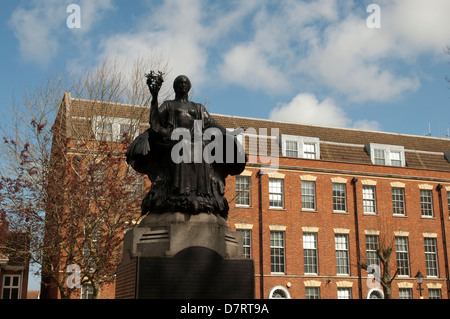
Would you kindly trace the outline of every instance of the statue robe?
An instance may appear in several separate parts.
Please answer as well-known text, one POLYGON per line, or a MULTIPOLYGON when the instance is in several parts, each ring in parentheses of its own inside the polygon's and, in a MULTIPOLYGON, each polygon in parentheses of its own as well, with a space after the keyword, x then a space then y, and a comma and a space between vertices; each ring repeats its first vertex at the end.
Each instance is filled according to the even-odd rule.
MULTIPOLYGON (((142 215, 151 212, 184 212, 192 214, 205 213, 215 213, 227 219, 229 207, 225 196, 225 178, 229 175, 241 174, 245 167, 246 157, 242 147, 233 135, 227 132, 225 128, 210 116, 203 105, 191 102, 183 103, 191 103, 188 115, 186 109, 177 108, 178 101, 166 101, 158 108, 151 108, 151 127, 132 142, 127 152, 127 161, 136 171, 148 175, 152 184, 150 190, 142 202, 142 215), (222 162, 206 163, 203 158, 199 163, 194 162, 194 120, 201 124, 201 133, 210 128, 217 128, 223 135, 223 151, 224 158, 222 162), (172 132, 178 128, 188 129, 192 138, 190 141, 183 140, 191 150, 191 161, 176 163, 171 157, 172 146, 180 142, 171 140, 172 132), (233 146, 234 162, 226 162, 226 143, 230 143, 230 138, 233 146)), ((202 154, 205 147, 210 141, 200 140, 202 154)))

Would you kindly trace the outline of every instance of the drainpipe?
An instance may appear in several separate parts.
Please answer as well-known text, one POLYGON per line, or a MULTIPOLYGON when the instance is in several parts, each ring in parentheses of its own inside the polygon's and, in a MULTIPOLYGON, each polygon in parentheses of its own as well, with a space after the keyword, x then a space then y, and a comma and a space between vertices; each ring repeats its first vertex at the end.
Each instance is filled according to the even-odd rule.
POLYGON ((362 294, 362 279, 361 270, 360 263, 361 265, 360 255, 360 251, 359 230, 359 226, 358 215, 357 202, 358 204, 357 195, 356 184, 358 181, 357 177, 352 179, 354 194, 354 202, 355 224, 355 232, 357 251, 357 262, 358 268, 357 266, 358 276, 358 291, 359 299, 363 299, 362 294))
POLYGON ((258 174, 259 188, 259 231, 260 237, 259 235, 260 253, 260 261, 259 259, 260 267, 260 293, 261 299, 264 299, 264 280, 263 273, 264 275, 263 258, 263 247, 264 249, 263 240, 263 216, 262 195, 262 178, 263 172, 259 169, 257 176, 258 174))
POLYGON ((447 243, 446 238, 446 234, 444 220, 443 202, 442 191, 443 186, 440 183, 437 187, 439 198, 440 213, 441 225, 442 237, 444 252, 445 272, 446 272, 447 294, 447 298, 449 298, 450 300, 450 277, 448 259, 447 243))

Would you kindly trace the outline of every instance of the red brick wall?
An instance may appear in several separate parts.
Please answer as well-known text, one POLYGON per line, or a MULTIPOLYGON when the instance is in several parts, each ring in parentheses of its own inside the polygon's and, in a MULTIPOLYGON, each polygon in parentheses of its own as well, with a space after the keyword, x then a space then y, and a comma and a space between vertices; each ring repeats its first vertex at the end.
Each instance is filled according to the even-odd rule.
MULTIPOLYGON (((285 209, 269 209, 268 175, 261 175, 262 190, 262 224, 264 287, 263 297, 267 298, 271 289, 276 286, 286 286, 290 283, 288 290, 292 298, 304 298, 305 290, 304 280, 316 280, 321 282, 320 288, 321 298, 337 298, 337 281, 353 281, 352 298, 358 298, 358 277, 354 198, 352 177, 359 178, 356 187, 361 262, 366 260, 365 230, 378 230, 380 238, 388 233, 392 239, 395 231, 408 232, 410 271, 410 277, 398 277, 393 283, 393 297, 398 298, 398 282, 413 283, 413 299, 418 297, 417 285, 414 278, 419 269, 425 276, 423 288, 429 283, 438 283, 442 285, 441 292, 443 298, 447 298, 447 289, 439 204, 436 178, 450 180, 450 174, 446 173, 367 165, 357 165, 283 158, 280 162, 280 173, 284 174, 285 209), (285 275, 270 275, 270 234, 269 225, 286 225, 285 238, 285 275), (305 276, 303 266, 303 226, 319 227, 318 233, 319 276, 305 276), (334 239, 335 235, 334 228, 342 228, 349 229, 350 276, 336 275, 336 267, 334 239), (426 272, 423 232, 437 233, 439 278, 427 278, 426 272), (316 177, 316 202, 317 212, 306 212, 301 210, 301 175, 311 175, 316 177), (346 179, 347 203, 347 214, 333 212, 332 191, 332 177, 342 177, 346 179), (400 182, 405 184, 406 217, 393 217, 391 182, 400 182), (362 180, 376 181, 376 194, 377 214, 371 215, 363 213, 362 180), (420 194, 419 184, 432 184, 434 218, 425 218, 421 216, 420 194), (337 171, 344 171, 339 176, 337 171), (356 172, 351 175, 346 172, 356 172)), ((252 171, 251 182, 251 208, 235 207, 233 201, 230 205, 229 225, 233 228, 236 223, 253 224, 252 235, 252 256, 255 260, 256 284, 256 297, 261 298, 260 286, 259 179, 257 175, 258 169, 248 166, 247 170, 252 171)), ((443 192, 444 206, 444 220, 447 237, 450 230, 445 188, 443 192)), ((362 295, 364 299, 371 287, 367 287, 367 272, 362 269, 362 295)), ((229 177, 227 182, 228 194, 234 195, 234 177, 229 177)), ((391 258, 392 274, 396 268, 396 253, 394 248, 391 258)), ((427 288, 422 292, 427 299, 427 288)))

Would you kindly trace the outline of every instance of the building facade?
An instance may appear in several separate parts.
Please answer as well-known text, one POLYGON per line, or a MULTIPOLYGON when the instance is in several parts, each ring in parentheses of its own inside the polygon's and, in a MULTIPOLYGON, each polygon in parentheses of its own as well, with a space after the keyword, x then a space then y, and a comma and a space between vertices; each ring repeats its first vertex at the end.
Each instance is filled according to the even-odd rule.
MULTIPOLYGON (((390 250, 390 275, 395 277, 391 285, 393 298, 450 298, 447 238, 450 228, 450 140, 427 137, 306 125, 213 114, 212 116, 226 128, 245 128, 240 138, 249 156, 247 167, 241 175, 228 177, 226 194, 230 204, 228 223, 231 229, 244 232, 244 254, 255 261, 255 298, 332 299, 351 299, 384 298, 383 288, 373 279, 380 275, 384 267, 376 253, 377 249, 390 250), (424 277, 420 291, 415 277, 420 272, 424 277)), ((133 114, 139 114, 139 121, 135 122, 140 133, 148 127, 148 108, 121 104, 122 115, 109 116, 112 125, 95 125, 95 117, 85 117, 82 107, 86 101, 76 100, 66 94, 62 104, 66 127, 85 126, 92 130, 96 138, 114 140, 124 130, 121 124, 128 123, 133 114)), ((112 293, 105 291, 104 297, 110 298, 112 293)))
POLYGON ((0 219, 0 299, 27 299, 28 283, 29 261, 23 257, 22 250, 28 245, 26 235, 22 233, 12 232, 8 230, 8 226, 5 220, 0 219), (20 249, 20 257, 18 252, 20 249))

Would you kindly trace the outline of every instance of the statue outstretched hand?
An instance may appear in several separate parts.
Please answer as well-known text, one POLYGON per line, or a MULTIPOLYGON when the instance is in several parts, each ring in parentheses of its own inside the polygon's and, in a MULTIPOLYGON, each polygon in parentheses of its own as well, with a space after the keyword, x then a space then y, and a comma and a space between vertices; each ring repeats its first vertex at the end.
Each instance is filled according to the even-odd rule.
POLYGON ((146 73, 147 80, 147 84, 151 93, 153 97, 157 97, 158 94, 164 81, 163 78, 163 73, 160 71, 156 72, 152 71, 149 72, 151 73, 147 74, 146 73))

